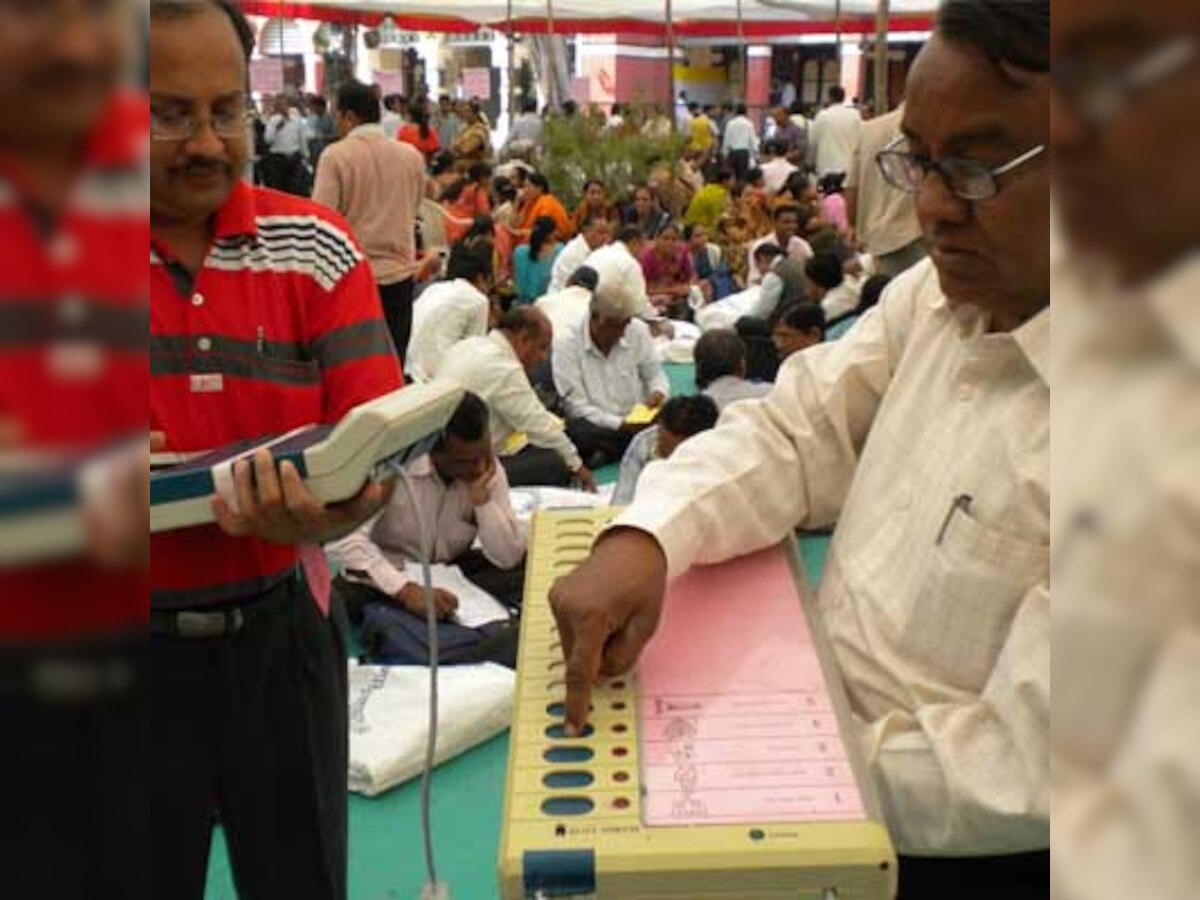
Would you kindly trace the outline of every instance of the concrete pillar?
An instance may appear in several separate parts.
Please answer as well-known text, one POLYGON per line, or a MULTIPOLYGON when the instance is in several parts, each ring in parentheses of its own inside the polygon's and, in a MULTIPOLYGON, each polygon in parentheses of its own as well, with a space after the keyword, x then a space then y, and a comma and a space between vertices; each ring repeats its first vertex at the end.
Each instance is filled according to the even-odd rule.
POLYGON ((768 46, 750 46, 748 50, 747 81, 745 101, 750 110, 751 117, 760 127, 764 122, 770 99, 771 81, 772 47, 768 46))

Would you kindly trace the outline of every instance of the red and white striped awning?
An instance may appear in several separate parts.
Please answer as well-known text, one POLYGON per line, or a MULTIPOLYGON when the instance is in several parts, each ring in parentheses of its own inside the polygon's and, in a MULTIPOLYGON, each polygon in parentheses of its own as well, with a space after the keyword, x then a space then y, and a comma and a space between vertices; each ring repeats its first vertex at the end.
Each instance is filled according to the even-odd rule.
MULTIPOLYGON (((510 26, 508 0, 302 0, 242 0, 241 5, 247 13, 267 16, 301 18, 375 26, 390 16, 399 29, 451 33, 469 33, 485 26, 504 31, 510 26)), ((556 34, 623 33, 662 36, 666 34, 666 4, 660 0, 551 0, 556 34)), ((742 0, 742 33, 751 38, 833 32, 837 4, 832 0, 742 0)), ((733 37, 739 34, 736 0, 672 0, 675 35, 682 37, 733 37)), ((930 30, 938 0, 891 0, 891 29, 897 32, 930 30)), ((512 0, 512 28, 523 33, 547 33, 548 0, 512 0)), ((841 0, 842 31, 848 34, 874 32, 876 0, 841 0)))

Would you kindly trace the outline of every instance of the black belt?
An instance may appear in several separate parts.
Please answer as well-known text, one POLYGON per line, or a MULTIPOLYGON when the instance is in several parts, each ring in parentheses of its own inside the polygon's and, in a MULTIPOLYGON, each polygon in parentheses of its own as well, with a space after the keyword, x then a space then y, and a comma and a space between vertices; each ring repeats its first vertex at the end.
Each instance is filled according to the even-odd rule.
POLYGON ((172 610, 150 610, 150 634, 156 637, 167 637, 185 640, 211 640, 234 636, 258 618, 281 611, 296 599, 295 587, 303 577, 300 570, 264 592, 223 606, 172 610))

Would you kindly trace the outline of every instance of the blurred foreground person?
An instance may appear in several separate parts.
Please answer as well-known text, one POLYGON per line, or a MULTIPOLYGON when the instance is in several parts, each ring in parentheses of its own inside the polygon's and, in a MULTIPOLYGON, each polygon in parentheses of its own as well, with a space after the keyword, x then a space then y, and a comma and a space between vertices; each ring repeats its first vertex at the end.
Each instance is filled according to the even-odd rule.
MULTIPOLYGON (((0 2, 0 382, 0 510, 6 491, 19 487, 26 467, 58 469, 129 438, 145 444, 147 375, 144 243, 147 231, 145 163, 146 109, 144 97, 122 94, 120 85, 133 66, 135 8, 123 0, 41 0, 35 3, 0 2)), ((71 559, 0 567, 0 716, 6 735, 0 755, 0 793, 9 821, 0 855, 6 897, 149 897, 144 861, 149 839, 144 779, 145 718, 138 655, 144 640, 147 613, 146 462, 143 449, 115 467, 99 484, 108 497, 89 507, 92 562, 71 559)))
POLYGON ((731 405, 714 431, 698 436, 646 472, 632 506, 597 545, 590 560, 551 591, 567 663, 568 725, 583 725, 593 678, 628 670, 657 628, 666 581, 697 563, 716 563, 765 548, 791 536, 794 529, 837 525, 818 600, 859 726, 858 735, 899 853, 901 897, 1037 898, 1047 896, 1049 875, 1050 400, 1049 219, 1050 3, 945 0, 933 36, 910 70, 901 135, 881 161, 895 185, 916 195, 921 222, 933 245, 932 259, 905 272, 844 339, 796 353, 785 363, 768 398, 731 405))
POLYGON ((1193 113, 1200 88, 1200 5, 1174 0, 1150 0, 1134 5, 1114 0, 1056 0, 1054 19, 1055 92, 1051 118, 1054 183, 1063 241, 1051 281, 1060 322, 1056 337, 1054 491, 1055 526, 1054 705, 1054 889, 1061 900, 1179 900, 1200 896, 1200 548, 1200 169, 1200 123, 1193 113))

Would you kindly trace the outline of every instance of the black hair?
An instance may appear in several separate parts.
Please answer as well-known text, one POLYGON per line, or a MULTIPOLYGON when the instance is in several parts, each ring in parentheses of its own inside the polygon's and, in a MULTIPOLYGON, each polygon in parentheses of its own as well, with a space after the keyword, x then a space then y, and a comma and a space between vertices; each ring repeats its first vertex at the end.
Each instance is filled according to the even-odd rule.
POLYGON ((589 189, 594 185, 599 186, 607 192, 605 184, 600 179, 591 178, 586 181, 583 186, 583 193, 586 194, 589 189))
POLYGON ((490 412, 486 402, 474 393, 466 392, 443 432, 443 439, 439 443, 438 448, 443 450, 449 438, 454 437, 464 442, 474 444, 489 436, 490 412))
POLYGON ((688 109, 690 113, 695 114, 699 113, 701 109, 701 105, 697 102, 693 101, 688 104, 688 109))
POLYGON ((546 193, 550 193, 550 186, 546 176, 539 172, 532 172, 528 174, 526 179, 529 184, 532 184, 546 193))
POLYGON ((828 97, 831 102, 836 103, 844 103, 846 96, 845 88, 840 85, 832 85, 828 91, 828 97))
POLYGON ((423 99, 418 98, 412 101, 408 109, 410 118, 414 123, 418 125, 419 135, 422 140, 428 139, 431 133, 429 111, 423 99))
POLYGON ((816 304, 805 303, 801 304, 795 304, 787 308, 778 319, 779 324, 800 332, 818 330, 824 340, 826 325, 826 317, 823 308, 816 304))
POLYGON ((791 195, 796 200, 809 186, 808 175, 800 170, 791 174, 786 181, 784 185, 783 191, 791 195))
POLYGON ((681 225, 676 221, 672 220, 668 220, 658 231, 654 238, 661 237, 669 231, 674 231, 676 235, 682 237, 683 231, 681 225))
POLYGON ((465 180, 460 177, 449 183, 443 190, 440 199, 443 202, 455 203, 461 198, 466 186, 465 180))
POLYGON ((844 188, 844 184, 846 177, 846 173, 840 173, 830 172, 823 176, 818 183, 818 187, 821 193, 826 196, 843 193, 844 188))
POLYGON ((764 180, 765 176, 763 171, 759 166, 748 170, 746 177, 746 184, 752 184, 764 180))
POLYGON ((803 102, 799 100, 795 100, 791 105, 788 112, 792 115, 805 115, 805 107, 803 102))
POLYGON ((860 300, 856 312, 860 314, 877 305, 881 298, 884 291, 891 282, 891 278, 883 275, 876 275, 868 279, 864 284, 861 290, 860 300))
POLYGON ((455 159, 452 153, 447 150, 442 150, 435 154, 430 165, 430 175, 437 176, 453 170, 455 163, 455 159))
POLYGON ((379 103, 374 88, 358 81, 351 81, 344 84, 339 88, 337 96, 337 104, 339 112, 353 114, 361 123, 370 124, 378 123, 381 118, 379 103))
POLYGON ((782 204, 776 208, 773 218, 777 221, 784 216, 792 214, 796 215, 800 219, 802 226, 805 220, 804 213, 801 207, 795 204, 782 204))
POLYGON ((844 281, 844 272, 841 261, 834 255, 821 254, 809 258, 805 264, 805 274, 811 281, 827 290, 831 290, 841 285, 844 281))
POLYGON ((704 227, 702 223, 689 223, 684 226, 682 233, 683 240, 690 242, 694 236, 695 232, 698 227, 704 227))
POLYGON ((511 179, 503 176, 497 176, 492 183, 492 192, 502 201, 512 201, 516 199, 517 193, 512 183, 511 179))
POLYGON ((785 253, 778 245, 769 242, 761 245, 754 251, 753 256, 755 260, 763 260, 768 262, 772 262, 777 258, 785 255, 785 253))
POLYGON ((745 343, 736 331, 728 329, 716 329, 704 333, 694 347, 696 385, 699 390, 703 391, 719 378, 739 375, 740 371, 747 360, 747 349, 745 343))
POLYGON ((497 324, 499 330, 511 336, 522 336, 533 337, 540 336, 545 325, 544 314, 540 314, 530 307, 513 307, 502 315, 497 324))
POLYGON ((309 102, 313 110, 322 115, 326 113, 328 109, 328 102, 325 97, 318 95, 313 95, 309 102))
POLYGON ((573 100, 569 99, 562 102, 561 106, 561 110, 564 116, 568 118, 576 116, 578 112, 578 104, 573 100))
POLYGON ((531 261, 537 261, 543 248, 554 236, 557 226, 555 220, 548 216, 542 216, 536 219, 532 227, 529 248, 531 261))
POLYGON ((936 32, 948 41, 967 45, 980 51, 1001 71, 1008 67, 1030 72, 1047 73, 1051 66, 1050 34, 1051 18, 1051 0, 943 0, 937 17, 936 32))
POLYGON ((581 223, 580 232, 586 231, 596 225, 602 224, 607 225, 609 220, 604 214, 591 213, 585 216, 581 223))
POLYGON ((589 266, 584 265, 577 268, 568 280, 567 287, 582 287, 592 292, 597 290, 599 283, 599 275, 596 270, 589 266))
POLYGON ((492 167, 486 162, 475 162, 469 167, 467 175, 469 182, 477 184, 491 178, 493 171, 492 167))
POLYGON ((734 109, 736 114, 740 116, 745 116, 748 111, 747 105, 744 103, 738 103, 734 109))
POLYGON ((719 411, 714 401, 705 395, 693 395, 672 398, 664 406, 658 418, 659 427, 672 434, 687 438, 714 428, 719 418, 719 411))
POLYGON ((772 140, 768 145, 768 149, 771 154, 775 156, 786 156, 790 150, 790 146, 787 141, 781 140, 772 140))
POLYGON ((495 233, 495 224, 493 218, 489 215, 484 214, 475 216, 471 226, 459 241, 463 243, 471 242, 481 238, 490 241, 494 241, 495 233))
POLYGON ((621 228, 616 236, 619 243, 627 244, 645 240, 645 235, 640 227, 633 225, 626 225, 621 228))
POLYGON ((247 63, 251 58, 256 42, 254 31, 245 14, 235 0, 150 0, 149 15, 150 19, 164 19, 181 18, 195 14, 205 7, 216 7, 228 18, 236 33, 247 63))
POLYGON ((487 244, 468 244, 465 239, 452 247, 447 267, 447 280, 462 279, 473 283, 480 278, 491 279, 493 272, 493 260, 492 247, 487 244))
POLYGON ((538 109, 538 105, 536 97, 524 97, 521 103, 521 113, 537 113, 538 109))

